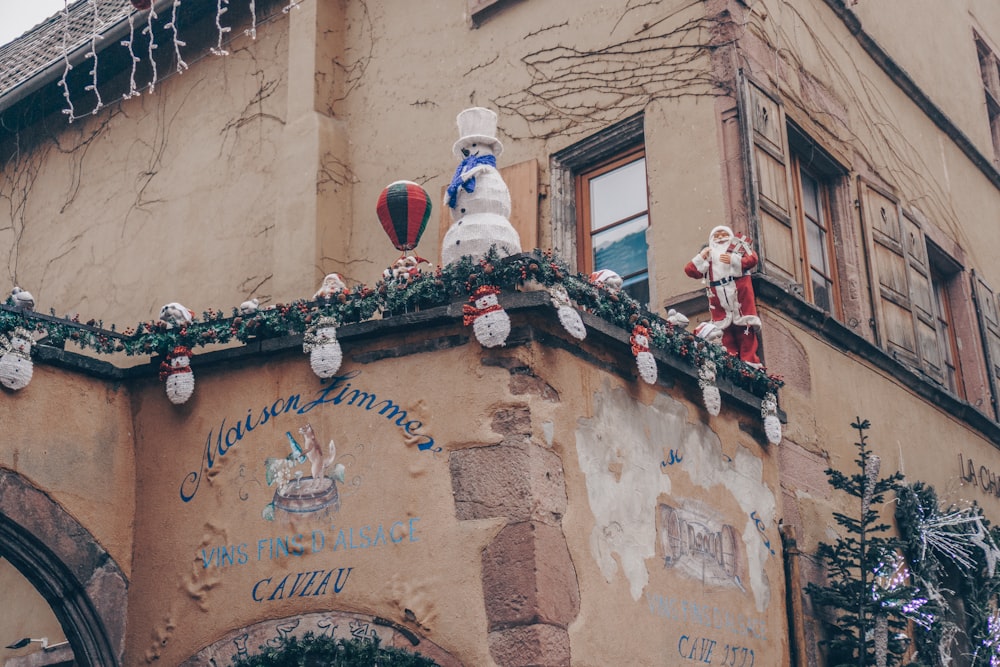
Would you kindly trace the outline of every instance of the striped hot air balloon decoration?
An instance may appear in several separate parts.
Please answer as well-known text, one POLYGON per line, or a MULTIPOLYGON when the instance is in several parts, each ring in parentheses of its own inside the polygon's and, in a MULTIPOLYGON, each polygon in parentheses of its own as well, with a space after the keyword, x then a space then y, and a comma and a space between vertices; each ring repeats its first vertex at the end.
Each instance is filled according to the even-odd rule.
POLYGON ((396 249, 404 252, 412 250, 416 247, 426 227, 431 211, 431 202, 428 193, 419 184, 409 181, 397 181, 385 187, 378 198, 377 207, 377 215, 385 231, 396 249))

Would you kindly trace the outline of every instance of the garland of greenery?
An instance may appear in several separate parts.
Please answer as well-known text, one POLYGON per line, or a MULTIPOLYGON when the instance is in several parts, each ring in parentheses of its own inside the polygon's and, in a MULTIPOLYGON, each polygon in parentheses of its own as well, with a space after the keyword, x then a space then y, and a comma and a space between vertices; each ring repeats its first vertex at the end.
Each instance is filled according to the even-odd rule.
POLYGON ((952 507, 942 511, 934 487, 919 482, 898 487, 896 517, 903 543, 903 549, 915 583, 928 592, 929 601, 925 609, 933 622, 915 628, 916 664, 922 667, 942 667, 951 663, 955 635, 964 631, 968 647, 963 664, 973 667, 992 667, 1000 661, 1000 630, 996 610, 1000 597, 1000 569, 996 565, 996 551, 991 552, 1000 541, 1000 529, 991 526, 978 505, 961 510, 952 507), (955 588, 950 594, 962 601, 961 605, 950 606, 942 594, 946 585, 955 588))
POLYGON ((371 667, 375 665, 379 667, 436 667, 437 663, 427 657, 398 648, 381 646, 377 636, 370 639, 338 638, 306 632, 301 639, 293 636, 282 636, 277 647, 261 646, 258 654, 233 659, 231 667, 371 667))
POLYGON ((671 355, 698 369, 705 360, 715 362, 717 375, 761 398, 783 386, 781 378, 746 364, 720 346, 711 345, 645 309, 624 291, 614 291, 592 284, 583 274, 574 273, 550 251, 535 251, 501 258, 493 250, 478 262, 467 256, 446 266, 400 281, 393 278, 378 281, 373 288, 362 284, 329 300, 299 300, 283 303, 244 316, 236 307, 228 317, 222 310, 209 309, 187 326, 171 328, 161 321, 146 321, 119 333, 114 325, 106 330, 102 321, 61 318, 16 308, 11 297, 0 310, 0 333, 6 334, 19 326, 46 334, 39 344, 62 347, 68 342, 100 354, 153 355, 164 356, 178 344, 189 348, 239 341, 243 343, 304 333, 312 323, 322 317, 332 317, 340 325, 370 320, 377 314, 386 316, 415 309, 446 305, 460 298, 467 298, 480 285, 492 285, 504 290, 514 290, 530 281, 549 287, 561 284, 575 303, 609 323, 630 333, 637 323, 650 329, 650 346, 671 355))

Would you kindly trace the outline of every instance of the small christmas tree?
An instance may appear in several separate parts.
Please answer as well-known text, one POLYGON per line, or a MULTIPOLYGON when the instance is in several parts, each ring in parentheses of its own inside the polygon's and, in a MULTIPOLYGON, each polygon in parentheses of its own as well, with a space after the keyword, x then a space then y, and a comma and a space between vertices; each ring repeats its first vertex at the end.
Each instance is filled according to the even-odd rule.
POLYGON ((834 511, 835 521, 848 533, 831 544, 821 542, 817 552, 829 568, 827 586, 807 585, 807 591, 816 605, 829 610, 836 619, 823 643, 829 651, 827 664, 836 667, 875 665, 882 667, 899 664, 909 639, 901 632, 919 608, 921 602, 913 588, 904 583, 908 576, 903 560, 897 553, 901 543, 888 535, 890 526, 880 521, 878 508, 884 501, 885 493, 896 488, 903 477, 899 472, 879 479, 880 458, 868 450, 866 432, 870 427, 869 421, 858 418, 852 425, 858 432, 858 472, 848 476, 832 468, 825 471, 830 485, 860 500, 860 512, 857 517, 834 511))

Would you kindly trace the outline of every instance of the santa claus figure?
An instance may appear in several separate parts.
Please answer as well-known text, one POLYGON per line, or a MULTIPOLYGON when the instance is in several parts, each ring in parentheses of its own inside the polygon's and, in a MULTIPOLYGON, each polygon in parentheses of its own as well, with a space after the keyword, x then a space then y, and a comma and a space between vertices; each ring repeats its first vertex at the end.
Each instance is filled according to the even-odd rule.
POLYGON ((734 235, 728 226, 716 226, 709 234, 709 245, 685 265, 685 273, 692 278, 703 279, 706 283, 712 322, 722 330, 722 344, 730 354, 737 356, 749 365, 759 367, 757 332, 760 327, 760 319, 757 314, 750 272, 759 261, 746 238, 734 235))

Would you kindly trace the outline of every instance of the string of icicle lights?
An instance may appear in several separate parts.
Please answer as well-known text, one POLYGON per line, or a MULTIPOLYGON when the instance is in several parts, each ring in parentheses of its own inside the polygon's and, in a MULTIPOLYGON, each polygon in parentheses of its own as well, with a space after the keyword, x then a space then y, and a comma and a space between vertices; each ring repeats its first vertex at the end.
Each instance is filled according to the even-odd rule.
MULTIPOLYGON (((162 78, 158 72, 155 53, 159 46, 155 40, 154 26, 159 17, 151 0, 130 0, 131 6, 127 18, 129 29, 127 37, 119 43, 128 49, 130 61, 129 89, 121 96, 124 101, 146 92, 153 93, 158 82, 187 70, 189 65, 182 56, 181 49, 187 45, 180 37, 177 16, 182 0, 172 0, 168 22, 163 26, 171 35, 175 64, 175 70, 162 78), (136 83, 137 67, 144 60, 135 51, 136 29, 149 39, 145 55, 150 67, 150 80, 141 86, 136 83)), ((107 105, 101 96, 98 77, 98 45, 104 38, 104 32, 114 25, 100 16, 99 0, 87 0, 87 8, 90 19, 90 34, 87 40, 88 49, 84 56, 90 65, 90 78, 83 90, 94 95, 95 103, 90 112, 80 113, 74 105, 69 84, 69 75, 73 67, 70 59, 71 43, 69 0, 64 0, 64 6, 60 13, 63 72, 58 84, 66 101, 66 107, 62 111, 70 123, 96 114, 107 105)), ((303 0, 290 0, 280 12, 259 19, 255 0, 247 0, 251 26, 237 35, 231 34, 232 27, 224 24, 223 16, 229 9, 230 0, 217 0, 215 23, 217 34, 216 44, 203 54, 191 60, 195 62, 208 55, 225 56, 230 52, 224 47, 241 34, 255 40, 259 26, 299 8, 303 0)))

